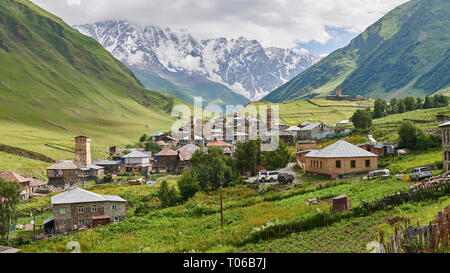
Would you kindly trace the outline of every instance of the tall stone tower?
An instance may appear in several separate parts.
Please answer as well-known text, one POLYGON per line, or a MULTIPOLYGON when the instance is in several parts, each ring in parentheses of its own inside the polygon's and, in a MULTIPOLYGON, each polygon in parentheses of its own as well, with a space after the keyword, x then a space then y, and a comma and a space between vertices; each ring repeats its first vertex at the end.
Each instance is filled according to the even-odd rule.
POLYGON ((83 136, 79 136, 75 138, 75 162, 78 164, 82 166, 87 166, 92 164, 91 158, 91 154, 90 143, 91 141, 89 137, 83 136))
POLYGON ((442 136, 443 156, 443 172, 444 174, 450 171, 450 121, 439 126, 440 130, 441 128, 442 136))
POLYGON ((337 97, 341 97, 342 95, 342 89, 338 87, 337 89, 336 87, 336 95, 337 97))
POLYGON ((272 110, 271 108, 267 110, 267 131, 270 132, 272 127, 272 110))

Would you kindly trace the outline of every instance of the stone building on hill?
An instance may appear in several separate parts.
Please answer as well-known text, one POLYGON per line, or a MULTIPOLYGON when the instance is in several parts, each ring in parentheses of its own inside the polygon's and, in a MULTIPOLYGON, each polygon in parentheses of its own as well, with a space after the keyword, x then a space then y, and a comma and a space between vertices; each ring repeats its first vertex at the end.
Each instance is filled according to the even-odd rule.
POLYGON ((73 188, 51 197, 51 205, 53 212, 53 216, 44 221, 44 231, 60 233, 75 231, 81 228, 91 228, 100 225, 104 225, 113 222, 119 222, 126 219, 126 201, 118 196, 96 194, 79 188, 73 188))

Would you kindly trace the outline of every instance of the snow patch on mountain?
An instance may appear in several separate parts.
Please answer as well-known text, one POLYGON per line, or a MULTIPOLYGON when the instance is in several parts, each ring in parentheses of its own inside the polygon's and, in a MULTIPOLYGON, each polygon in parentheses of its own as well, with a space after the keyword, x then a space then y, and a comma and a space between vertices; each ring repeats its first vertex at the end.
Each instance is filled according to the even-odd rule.
POLYGON ((133 68, 155 73, 164 78, 180 84, 189 76, 197 78, 202 78, 225 85, 236 93, 243 95, 251 100, 259 100, 272 91, 320 60, 321 56, 304 55, 298 49, 263 48, 258 41, 244 38, 230 39, 223 38, 200 40, 195 39, 186 31, 172 31, 171 29, 152 26, 145 27, 125 21, 108 21, 98 23, 74 26, 79 32, 93 38, 118 59, 133 68))

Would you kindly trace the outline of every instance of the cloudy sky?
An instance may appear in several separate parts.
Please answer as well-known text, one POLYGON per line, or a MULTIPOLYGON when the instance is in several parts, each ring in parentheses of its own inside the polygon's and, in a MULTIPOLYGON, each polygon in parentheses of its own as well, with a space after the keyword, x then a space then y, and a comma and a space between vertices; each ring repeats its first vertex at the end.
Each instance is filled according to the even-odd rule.
POLYGON ((317 54, 328 53, 347 44, 351 39, 392 9, 409 0, 31 0, 36 4, 60 17, 72 25, 90 23, 107 20, 127 20, 144 25, 152 25, 177 29, 185 29, 196 37, 201 38, 215 38, 219 37, 236 38, 241 36, 260 41, 265 47, 270 46, 301 49, 305 53, 317 54))

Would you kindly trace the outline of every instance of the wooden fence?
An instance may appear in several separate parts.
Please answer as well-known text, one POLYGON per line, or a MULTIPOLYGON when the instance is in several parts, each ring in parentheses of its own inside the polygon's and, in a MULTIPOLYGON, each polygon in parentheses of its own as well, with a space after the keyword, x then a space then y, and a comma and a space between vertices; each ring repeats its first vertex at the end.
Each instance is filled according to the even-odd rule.
POLYGON ((430 224, 425 226, 419 226, 413 227, 409 218, 408 221, 408 225, 405 229, 400 224, 401 231, 396 228, 396 235, 391 235, 389 241, 385 242, 382 233, 380 233, 380 238, 379 242, 381 246, 378 251, 380 253, 399 253, 403 252, 410 253, 415 253, 423 251, 428 252, 438 252, 443 249, 449 247, 450 237, 450 215, 446 215, 445 220, 441 211, 438 217, 438 223, 432 224, 430 221, 430 224))

